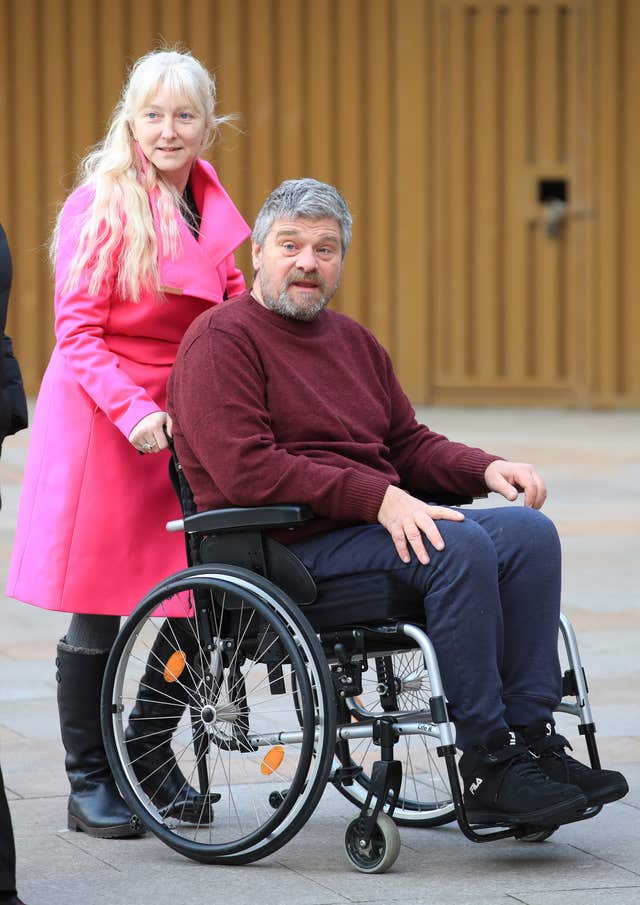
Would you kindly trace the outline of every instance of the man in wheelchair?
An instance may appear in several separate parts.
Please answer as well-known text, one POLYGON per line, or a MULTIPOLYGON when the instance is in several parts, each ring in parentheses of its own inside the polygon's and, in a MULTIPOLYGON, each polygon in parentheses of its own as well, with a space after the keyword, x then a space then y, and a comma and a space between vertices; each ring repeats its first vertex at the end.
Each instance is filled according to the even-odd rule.
POLYGON ((560 547, 555 527, 540 511, 546 497, 545 483, 531 464, 513 462, 450 440, 419 423, 396 377, 389 356, 367 329, 327 306, 338 287, 351 232, 351 214, 337 189, 309 178, 283 182, 267 199, 254 224, 252 253, 255 276, 251 291, 200 316, 186 333, 170 382, 169 395, 176 450, 199 510, 287 503, 308 504, 317 519, 276 534, 303 562, 316 580, 367 572, 387 572, 422 595, 430 638, 435 648, 456 733, 467 818, 474 824, 556 825, 573 819, 586 809, 622 798, 629 788, 621 773, 585 766, 567 754, 568 742, 555 731, 552 714, 563 693, 557 647, 560 604, 560 547), (522 492, 525 506, 462 510, 441 502, 486 495, 491 490, 514 502, 522 492))

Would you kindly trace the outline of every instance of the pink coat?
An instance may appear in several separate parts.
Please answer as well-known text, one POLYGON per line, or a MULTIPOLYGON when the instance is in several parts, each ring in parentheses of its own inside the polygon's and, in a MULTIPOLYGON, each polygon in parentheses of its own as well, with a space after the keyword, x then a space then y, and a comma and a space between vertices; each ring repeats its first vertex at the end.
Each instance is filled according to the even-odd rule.
POLYGON ((70 195, 63 209, 56 279, 55 305, 57 342, 41 386, 31 435, 7 591, 7 595, 44 608, 71 612, 122 615, 129 613, 141 597, 162 578, 186 565, 183 537, 165 532, 165 521, 179 516, 179 505, 167 478, 168 452, 141 456, 126 439, 134 426, 146 415, 166 408, 166 384, 181 338, 192 320, 207 308, 243 291, 244 279, 234 264, 233 252, 250 232, 207 161, 197 160, 192 175, 193 194, 202 217, 200 238, 197 242, 182 219, 178 221, 184 249, 178 259, 159 259, 160 282, 166 296, 160 301, 149 292, 136 304, 118 296, 114 288, 115 266, 104 292, 89 296, 87 273, 72 292, 60 292, 78 240, 79 218, 91 202, 93 190, 85 185, 70 195))

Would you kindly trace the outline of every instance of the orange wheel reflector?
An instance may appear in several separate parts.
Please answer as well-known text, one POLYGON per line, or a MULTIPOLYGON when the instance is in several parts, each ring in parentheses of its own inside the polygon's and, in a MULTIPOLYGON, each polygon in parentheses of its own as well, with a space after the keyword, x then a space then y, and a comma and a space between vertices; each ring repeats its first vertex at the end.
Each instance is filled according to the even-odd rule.
MULTIPOLYGON (((359 722, 361 718, 358 713, 352 712, 351 717, 352 721, 359 722)), ((356 703, 363 709, 365 709, 361 697, 355 697, 356 703)))
POLYGON ((265 755, 261 764, 260 768, 262 775, 270 775, 276 771, 283 761, 285 752, 282 746, 278 745, 271 748, 265 755))
POLYGON ((171 683, 178 680, 185 668, 187 659, 184 651, 178 650, 171 655, 165 665, 163 674, 166 682, 171 683))

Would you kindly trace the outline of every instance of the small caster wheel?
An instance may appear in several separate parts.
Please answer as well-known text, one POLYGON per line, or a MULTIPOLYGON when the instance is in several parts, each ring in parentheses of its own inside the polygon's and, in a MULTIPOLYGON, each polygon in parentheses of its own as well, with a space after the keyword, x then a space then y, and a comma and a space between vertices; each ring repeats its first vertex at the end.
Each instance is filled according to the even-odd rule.
POLYGON ((533 830, 525 835, 518 838, 518 841, 530 843, 541 843, 548 839, 558 828, 558 826, 551 826, 547 827, 544 827, 537 830, 533 830))
POLYGON ((400 849, 400 835, 397 827, 393 820, 385 812, 380 812, 377 818, 376 825, 368 845, 363 845, 359 832, 359 817, 349 824, 345 833, 345 851, 352 864, 360 871, 366 873, 384 873, 396 862, 400 849))

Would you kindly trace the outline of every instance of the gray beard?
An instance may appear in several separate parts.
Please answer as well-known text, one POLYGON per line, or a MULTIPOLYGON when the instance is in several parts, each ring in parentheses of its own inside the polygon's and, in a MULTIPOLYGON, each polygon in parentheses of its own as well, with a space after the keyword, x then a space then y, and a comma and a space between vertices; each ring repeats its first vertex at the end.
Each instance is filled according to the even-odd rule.
POLYGON ((308 322, 314 321, 329 303, 337 288, 337 284, 330 294, 323 294, 318 298, 302 295, 303 305, 299 306, 288 296, 288 286, 284 287, 276 298, 268 294, 261 276, 260 277, 260 284, 262 299, 265 307, 286 318, 299 321, 308 322))
POLYGON ((322 294, 318 299, 314 297, 310 304, 306 304, 306 297, 303 295, 304 306, 299 306, 292 300, 289 297, 286 289, 283 289, 277 298, 268 297, 262 292, 265 307, 286 318, 299 321, 308 322, 314 321, 331 300, 322 294))

